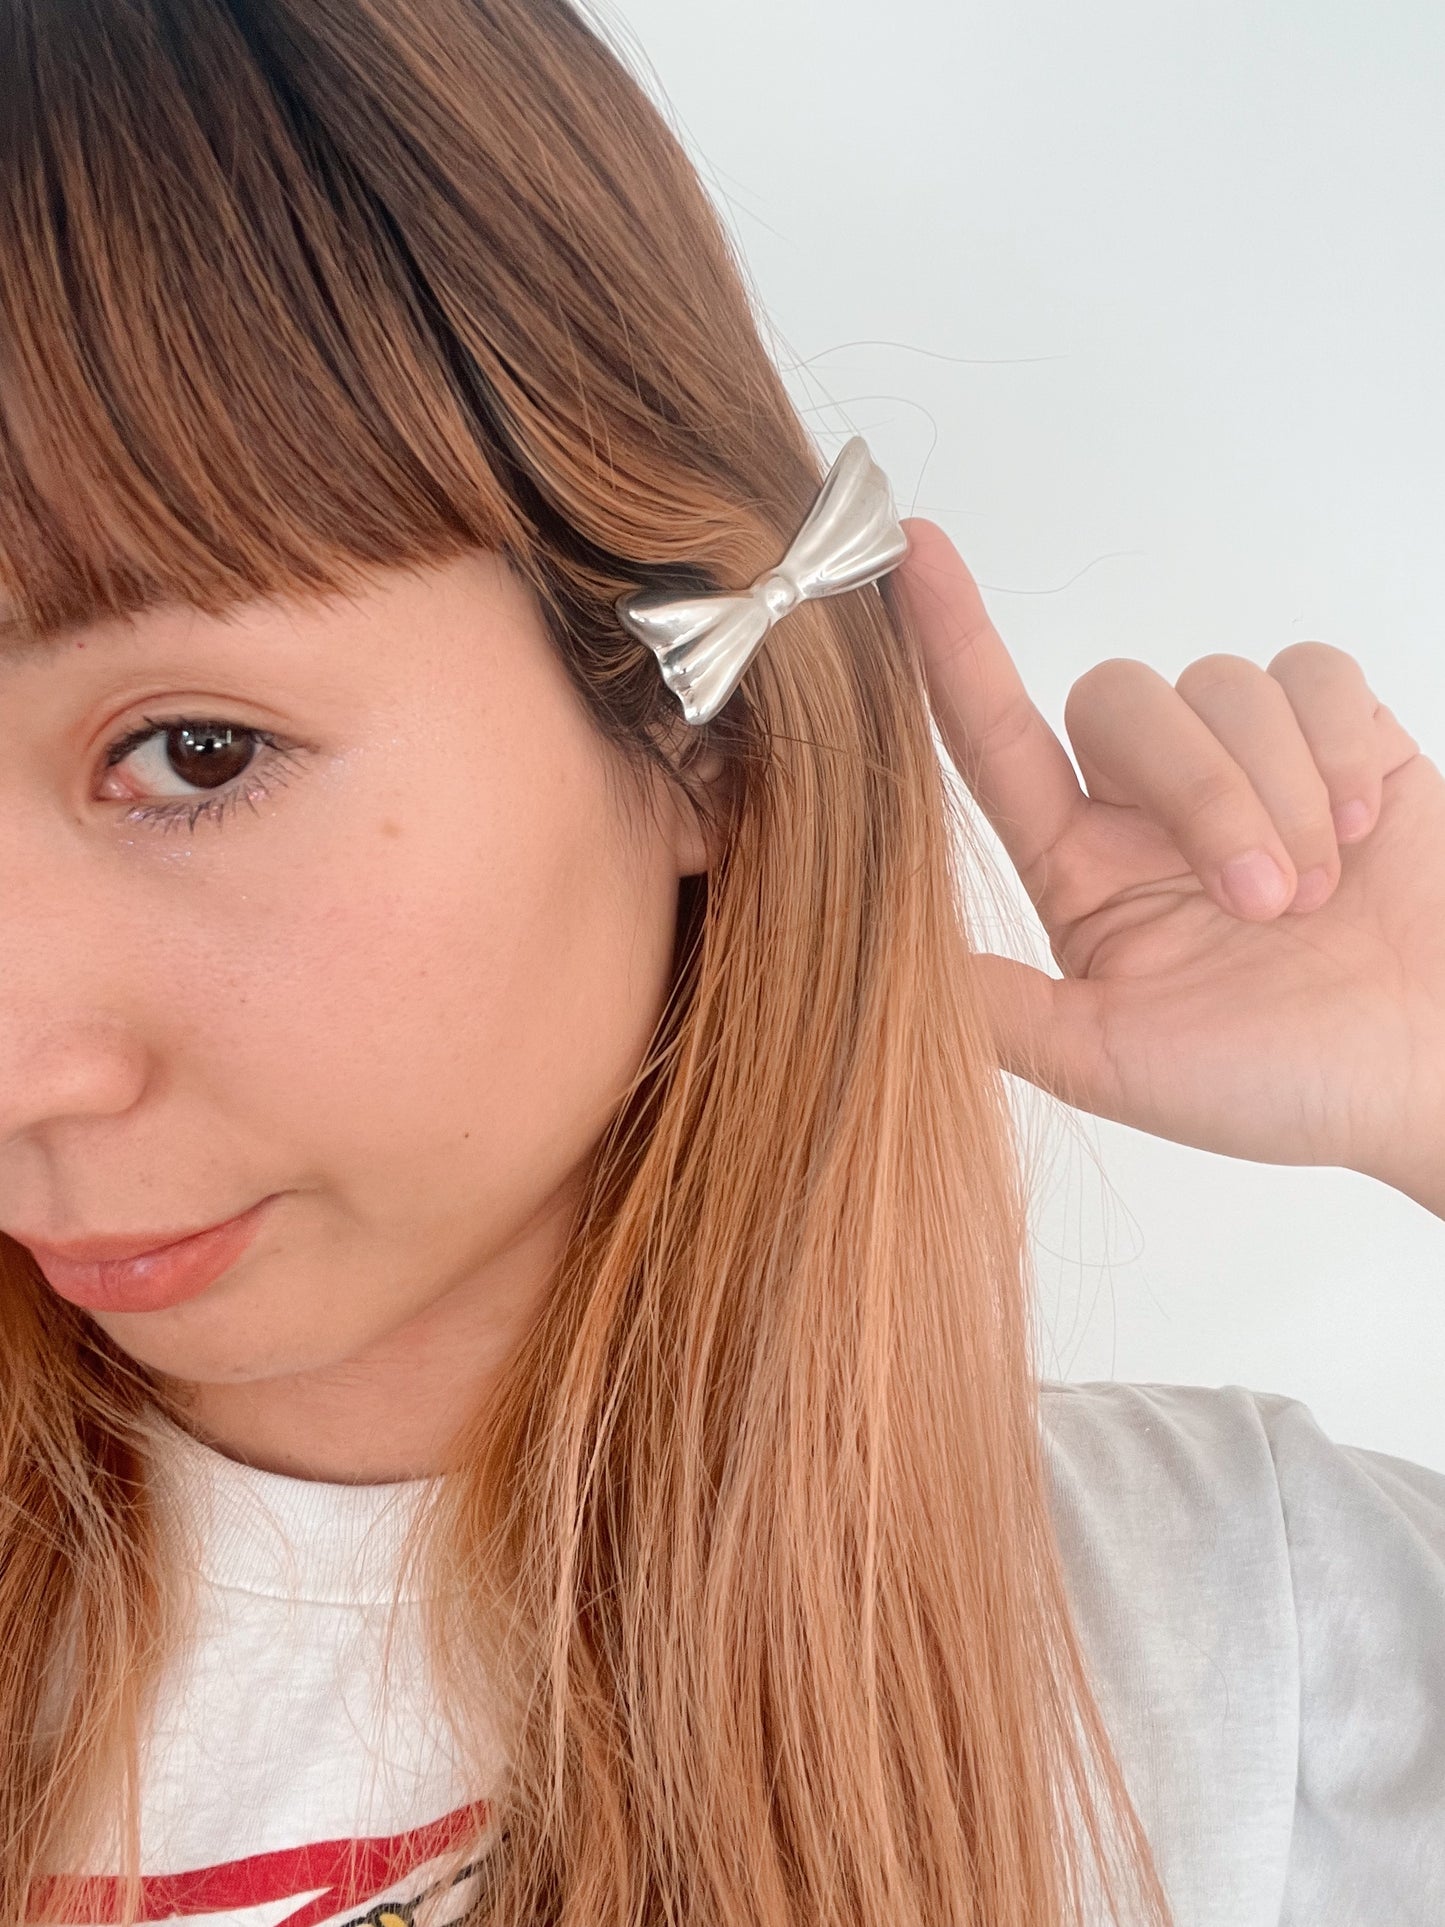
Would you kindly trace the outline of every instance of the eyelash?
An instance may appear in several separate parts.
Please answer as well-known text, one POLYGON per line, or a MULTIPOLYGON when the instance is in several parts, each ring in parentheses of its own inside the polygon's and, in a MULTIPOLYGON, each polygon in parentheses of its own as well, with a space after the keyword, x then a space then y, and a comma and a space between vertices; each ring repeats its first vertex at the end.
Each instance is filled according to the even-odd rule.
POLYGON ((256 777, 259 768, 271 778, 288 765, 295 747, 264 730, 211 717, 192 716, 144 717, 141 725, 110 745, 104 757, 107 770, 125 760, 133 751, 156 736, 184 729, 225 731, 252 739, 267 752, 254 760, 241 775, 224 787, 205 794, 202 801, 183 797, 162 804, 139 804, 124 811, 122 820, 167 827, 187 816, 189 833, 194 833, 197 823, 205 818, 221 825, 229 807, 244 800, 254 808, 257 796, 265 797, 271 794, 269 783, 256 777))

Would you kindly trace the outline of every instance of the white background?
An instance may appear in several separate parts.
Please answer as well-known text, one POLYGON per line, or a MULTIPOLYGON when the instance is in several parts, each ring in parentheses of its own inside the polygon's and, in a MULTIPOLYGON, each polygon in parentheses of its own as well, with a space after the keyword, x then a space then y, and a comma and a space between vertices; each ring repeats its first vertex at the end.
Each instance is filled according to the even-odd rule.
MULTIPOLYGON (((1172 682, 1194 657, 1224 649, 1264 664, 1289 641, 1319 637, 1355 654, 1376 691, 1436 761, 1445 764, 1445 619, 1439 582, 1445 508, 1445 15, 1438 0, 988 0, 600 0, 593 13, 664 105, 737 239, 778 360, 825 453, 861 431, 892 478, 901 510, 938 520, 960 546, 1037 702, 1058 734, 1071 683, 1105 656, 1146 659, 1172 682)), ((1034 1212, 1047 1376, 1244 1385, 1303 1398, 1332 1436, 1445 1468, 1445 1223, 1382 1185, 1344 1170, 1258 1165, 1195 1151, 1055 1106, 1049 1115, 1017 1084, 1020 1107, 1048 1137, 1034 1212)))

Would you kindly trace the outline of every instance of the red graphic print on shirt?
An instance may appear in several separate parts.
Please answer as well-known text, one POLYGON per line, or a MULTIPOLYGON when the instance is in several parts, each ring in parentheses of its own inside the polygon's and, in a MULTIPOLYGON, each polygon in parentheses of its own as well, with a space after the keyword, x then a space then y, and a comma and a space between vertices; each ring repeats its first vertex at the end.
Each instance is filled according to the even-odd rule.
MULTIPOLYGON (((356 1841, 336 1840, 254 1855, 172 1875, 143 1875, 140 1923, 170 1922, 264 1908, 267 1927, 317 1927, 345 1919, 345 1927, 411 1927, 417 1906, 434 1887, 352 1914, 439 1855, 455 1847, 485 1824, 489 1803, 480 1801, 397 1836, 356 1841), (276 1901, 296 1899, 296 1909, 278 1915, 270 1911, 276 1901)), ((121 1882, 117 1876, 70 1876, 42 1880, 32 1891, 32 1909, 38 1901, 42 1916, 101 1927, 120 1920, 121 1882)), ((475 1870, 469 1866, 457 1877, 458 1883, 475 1870)))

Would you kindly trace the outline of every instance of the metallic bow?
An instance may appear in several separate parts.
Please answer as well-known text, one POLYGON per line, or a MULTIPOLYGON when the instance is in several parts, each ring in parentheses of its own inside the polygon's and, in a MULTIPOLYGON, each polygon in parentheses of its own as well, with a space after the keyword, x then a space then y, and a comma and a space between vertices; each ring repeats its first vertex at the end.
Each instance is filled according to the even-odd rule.
POLYGON ((633 592, 619 599, 616 610, 627 629, 655 652, 666 684, 680 699, 687 724, 701 725, 711 721, 732 694, 765 636, 776 622, 803 601, 840 594, 876 581, 897 566, 908 552, 908 537, 899 523, 888 479, 872 460, 866 442, 856 435, 846 444, 824 482, 811 513, 781 564, 741 592, 704 594, 680 598, 633 592))

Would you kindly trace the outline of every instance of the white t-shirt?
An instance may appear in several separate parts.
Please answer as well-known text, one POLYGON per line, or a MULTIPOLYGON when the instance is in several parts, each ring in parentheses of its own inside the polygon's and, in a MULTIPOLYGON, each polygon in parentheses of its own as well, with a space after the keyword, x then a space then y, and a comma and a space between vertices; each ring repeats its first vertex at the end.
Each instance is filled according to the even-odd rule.
MULTIPOLYGON (((1445 1921, 1445 1474, 1328 1439, 1300 1401, 1236 1387, 1044 1383, 1041 1403, 1057 1525, 1078 1620, 1110 1730, 1180 1927, 1440 1927, 1445 1921)), ((384 1696, 378 1649, 405 1523, 434 1482, 354 1487, 299 1480, 244 1466, 175 1431, 174 1470, 203 1542, 200 1625, 169 1680, 147 1754, 142 1839, 148 1920, 184 1920, 192 1927, 409 1927, 409 1904, 434 1884, 435 1860, 493 1789, 464 1788, 427 1703, 424 1667, 401 1618, 384 1696), (338 1891, 342 1853, 365 1841, 358 1884, 338 1891)), ((473 1884, 464 1878, 443 1917, 460 1917, 473 1884)))

